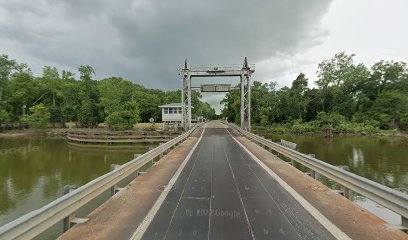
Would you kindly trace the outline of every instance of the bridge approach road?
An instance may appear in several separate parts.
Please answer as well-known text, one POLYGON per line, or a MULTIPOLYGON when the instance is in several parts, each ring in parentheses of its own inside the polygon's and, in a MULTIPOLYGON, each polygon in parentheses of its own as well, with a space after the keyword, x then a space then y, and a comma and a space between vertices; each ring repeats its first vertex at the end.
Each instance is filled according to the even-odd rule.
POLYGON ((151 220, 140 225, 133 238, 152 239, 314 239, 337 239, 306 210, 263 168, 236 142, 231 134, 231 130, 220 123, 208 123, 204 131, 201 140, 175 182, 174 186, 161 203, 159 208, 156 212, 150 213, 151 220))

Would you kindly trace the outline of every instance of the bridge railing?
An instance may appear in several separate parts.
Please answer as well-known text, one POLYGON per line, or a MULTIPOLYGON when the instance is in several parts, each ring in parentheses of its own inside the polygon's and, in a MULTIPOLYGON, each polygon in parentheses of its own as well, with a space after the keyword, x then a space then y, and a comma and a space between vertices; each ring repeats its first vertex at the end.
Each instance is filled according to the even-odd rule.
POLYGON ((129 162, 118 167, 114 170, 93 180, 82 186, 68 193, 39 209, 33 211, 1 227, 0 228, 0 239, 31 239, 43 232, 55 224, 61 221, 68 216, 72 214, 87 203, 95 198, 129 176, 133 174, 149 162, 183 141, 193 133, 200 125, 195 125, 193 128, 181 135, 141 155, 129 162))
POLYGON ((344 170, 340 168, 327 163, 305 154, 303 154, 297 151, 281 145, 254 134, 246 131, 235 125, 230 123, 228 124, 240 133, 256 143, 264 146, 284 156, 293 161, 295 161, 317 173, 330 179, 346 188, 351 190, 387 208, 400 215, 402 219, 402 224, 407 228, 408 220, 408 195, 401 192, 355 174, 344 170))

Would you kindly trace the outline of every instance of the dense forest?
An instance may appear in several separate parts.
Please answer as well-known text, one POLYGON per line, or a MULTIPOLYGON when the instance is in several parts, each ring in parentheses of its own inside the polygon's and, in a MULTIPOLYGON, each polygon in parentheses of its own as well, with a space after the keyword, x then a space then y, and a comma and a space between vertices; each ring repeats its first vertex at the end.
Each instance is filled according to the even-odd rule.
MULTIPOLYGON (((300 73, 290 86, 276 89, 276 82, 264 83, 255 81, 252 86, 251 114, 254 128, 301 133, 305 132, 326 131, 327 135, 333 132, 372 133, 383 131, 394 132, 408 130, 408 70, 405 62, 379 61, 369 68, 361 63, 355 63, 354 54, 337 53, 332 59, 322 61, 318 67, 318 78, 314 87, 310 89, 308 80, 304 74, 300 73)), ((58 71, 55 67, 44 66, 42 76, 34 76, 28 66, 11 59, 6 55, 0 55, 0 126, 44 128, 48 126, 64 126, 66 122, 75 122, 78 127, 95 127, 100 123, 106 123, 111 129, 132 129, 136 122, 148 122, 151 117, 157 122, 161 121, 159 105, 169 103, 180 102, 180 91, 165 91, 157 89, 150 89, 118 77, 114 77, 98 80, 94 80, 95 72, 91 66, 82 66, 78 67, 79 77, 67 70, 58 71)), ((221 102, 224 106, 222 116, 232 122, 239 123, 240 97, 239 91, 231 91, 221 102)), ((213 119, 217 117, 213 108, 207 103, 202 102, 200 93, 193 91, 193 115, 213 119)))
MULTIPOLYGON (((44 128, 50 125, 57 126, 65 126, 65 122, 74 122, 80 127, 95 127, 100 123, 105 123, 112 129, 119 130, 132 129, 136 122, 148 122, 151 117, 157 122, 161 122, 161 111, 157 106, 169 103, 181 103, 181 91, 164 91, 156 89, 148 89, 142 86, 118 77, 113 77, 100 80, 92 79, 95 75, 94 69, 89 66, 81 66, 77 69, 80 75, 78 79, 74 73, 65 70, 59 71, 54 67, 44 66, 42 76, 34 76, 28 66, 11 59, 6 55, 0 55, 0 125, 12 127, 25 127, 44 128)), ((215 110, 207 103, 202 103, 200 93, 193 92, 192 104, 194 108, 193 115, 205 117, 211 119, 215 117, 215 110)))
MULTIPOLYGON (((312 88, 308 87, 308 80, 304 74, 299 74, 290 87, 283 87, 277 91, 275 82, 267 83, 254 82, 252 88, 252 99, 251 103, 252 119, 255 129, 267 129, 275 131, 304 132, 326 131, 329 135, 333 132, 360 133, 373 133, 381 131, 387 132, 408 131, 408 72, 406 63, 391 61, 379 61, 370 68, 361 63, 355 63, 353 54, 342 53, 337 54, 331 59, 323 61, 318 66, 318 79, 315 83, 316 87, 312 88)), ((223 115, 230 121, 238 123, 239 119, 240 98, 239 91, 229 92, 221 102, 224 106, 223 115)))

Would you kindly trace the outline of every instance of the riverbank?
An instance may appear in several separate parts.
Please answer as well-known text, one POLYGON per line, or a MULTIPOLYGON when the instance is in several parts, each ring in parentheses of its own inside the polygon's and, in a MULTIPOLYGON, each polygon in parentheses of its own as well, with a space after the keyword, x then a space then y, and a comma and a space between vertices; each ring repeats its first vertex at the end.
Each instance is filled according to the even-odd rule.
POLYGON ((162 130, 161 124, 152 125, 151 123, 138 123, 134 130, 124 131, 111 131, 107 127, 87 128, 78 128, 74 127, 66 128, 48 128, 43 130, 35 129, 22 129, 4 130, 0 133, 0 137, 34 137, 39 136, 60 137, 67 137, 68 133, 73 131, 78 132, 90 133, 97 134, 116 133, 137 132, 142 132, 146 133, 153 132, 174 132, 176 131, 162 130))
POLYGON ((58 136, 63 137, 67 136, 67 134, 69 130, 68 128, 52 128, 50 129, 43 130, 33 129, 25 129, 5 130, 1 132, 0 133, 0 137, 12 137, 10 138, 17 137, 26 137, 47 136, 58 136))
MULTIPOLYGON (((296 129, 293 129, 282 126, 274 127, 255 126, 251 126, 253 131, 257 133, 266 133, 264 132, 271 133, 282 134, 301 135, 322 136, 326 136, 325 131, 318 130, 318 129, 306 131, 300 131, 296 129)), ((399 138, 408 139, 408 133, 401 132, 397 130, 378 130, 374 132, 344 131, 340 131, 332 130, 333 137, 340 136, 365 136, 384 137, 399 138)))

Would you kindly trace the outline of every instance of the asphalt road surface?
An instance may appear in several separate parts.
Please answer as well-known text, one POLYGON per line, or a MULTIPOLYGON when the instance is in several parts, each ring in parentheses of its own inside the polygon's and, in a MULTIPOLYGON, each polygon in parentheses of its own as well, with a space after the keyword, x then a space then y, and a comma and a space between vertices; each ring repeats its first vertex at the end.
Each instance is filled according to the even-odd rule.
POLYGON ((230 133, 231 129, 224 128, 223 124, 211 123, 205 129, 203 137, 175 183, 173 190, 169 192, 141 239, 237 239, 336 239, 314 218, 257 163, 235 141, 230 133))

